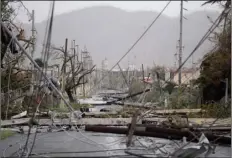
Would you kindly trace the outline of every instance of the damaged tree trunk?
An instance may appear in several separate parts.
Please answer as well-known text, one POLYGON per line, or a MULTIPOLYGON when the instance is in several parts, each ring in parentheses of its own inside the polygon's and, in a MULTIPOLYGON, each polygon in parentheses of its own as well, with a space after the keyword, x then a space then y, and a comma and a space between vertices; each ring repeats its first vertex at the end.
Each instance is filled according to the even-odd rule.
POLYGON ((68 96, 70 102, 73 103, 75 102, 75 100, 73 96, 72 91, 69 89, 65 89, 66 92, 68 96))

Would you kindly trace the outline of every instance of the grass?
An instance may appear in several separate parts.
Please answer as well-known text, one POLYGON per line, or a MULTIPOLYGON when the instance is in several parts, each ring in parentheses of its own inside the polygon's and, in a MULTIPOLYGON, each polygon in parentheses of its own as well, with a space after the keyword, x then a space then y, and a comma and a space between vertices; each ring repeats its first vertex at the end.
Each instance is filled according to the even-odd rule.
POLYGON ((202 109, 206 110, 206 112, 203 117, 204 117, 208 118, 206 117, 221 118, 227 118, 231 116, 231 110, 230 103, 228 107, 224 107, 226 106, 222 104, 210 104, 208 105, 202 105, 202 109))
POLYGON ((81 108, 89 108, 94 107, 92 105, 88 104, 82 104, 72 103, 71 105, 75 110, 79 110, 81 108))
POLYGON ((59 107, 55 108, 51 108, 50 110, 52 111, 61 112, 69 112, 69 111, 66 107, 62 108, 57 108, 59 107))
POLYGON ((3 140, 9 137, 14 135, 16 133, 10 130, 1 130, 1 140, 3 140))

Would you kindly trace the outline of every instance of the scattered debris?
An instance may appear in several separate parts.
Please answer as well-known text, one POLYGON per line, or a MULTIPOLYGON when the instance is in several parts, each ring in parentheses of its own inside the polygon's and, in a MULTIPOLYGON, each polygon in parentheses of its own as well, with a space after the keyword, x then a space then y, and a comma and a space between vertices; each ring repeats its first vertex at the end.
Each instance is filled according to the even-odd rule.
POLYGON ((203 133, 200 138, 198 143, 194 145, 190 145, 184 146, 186 145, 186 141, 183 147, 180 147, 180 149, 176 151, 171 155, 173 155, 172 158, 190 158, 190 157, 194 158, 199 156, 206 157, 210 154, 213 152, 211 151, 213 151, 208 139, 206 137, 203 133))
POLYGON ((17 119, 27 116, 27 111, 25 111, 17 115, 12 116, 11 119, 17 119))
MULTIPOLYGON (((175 140, 182 140, 183 136, 184 138, 185 136, 188 141, 197 142, 198 140, 198 138, 194 136, 200 134, 195 132, 193 136, 192 132, 186 131, 182 131, 174 129, 163 128, 157 127, 142 127, 144 128, 139 128, 134 131, 134 135, 140 136, 153 137, 168 139, 175 140)), ((128 132, 128 128, 107 127, 103 126, 91 125, 86 125, 85 128, 86 131, 98 132, 107 133, 123 134, 127 134, 128 132)), ((205 133, 205 134, 210 141, 215 141, 213 142, 219 144, 224 145, 231 145, 231 137, 228 137, 220 135, 216 135, 209 133, 205 133)))

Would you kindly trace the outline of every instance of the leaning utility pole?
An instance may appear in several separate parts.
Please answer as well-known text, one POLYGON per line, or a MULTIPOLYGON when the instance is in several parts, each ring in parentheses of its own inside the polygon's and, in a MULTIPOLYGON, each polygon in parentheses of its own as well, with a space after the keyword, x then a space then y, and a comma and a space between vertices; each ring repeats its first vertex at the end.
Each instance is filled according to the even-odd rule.
MULTIPOLYGON (((179 68, 182 64, 182 47, 183 49, 182 42, 182 35, 183 27, 182 29, 183 25, 183 0, 181 0, 180 9, 180 31, 179 46, 179 68)), ((181 69, 179 71, 178 78, 179 86, 181 83, 181 69)))
MULTIPOLYGON (((31 56, 32 60, 34 58, 35 44, 35 30, 36 32, 35 27, 35 13, 33 9, 32 11, 31 17, 32 23, 32 31, 31 29, 32 33, 32 47, 31 56)), ((31 96, 34 90, 34 86, 35 82, 34 75, 35 71, 34 73, 34 67, 33 63, 31 63, 31 67, 32 73, 31 82, 32 84, 30 86, 30 92, 31 96)))

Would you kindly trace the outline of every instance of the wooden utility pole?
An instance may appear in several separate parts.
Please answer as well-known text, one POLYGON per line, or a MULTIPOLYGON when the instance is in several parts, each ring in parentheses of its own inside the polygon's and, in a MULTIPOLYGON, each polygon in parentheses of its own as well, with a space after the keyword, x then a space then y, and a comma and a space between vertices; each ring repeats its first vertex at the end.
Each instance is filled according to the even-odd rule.
MULTIPOLYGON (((182 50, 183 46, 182 45, 182 33, 183 27, 182 29, 183 25, 183 0, 181 0, 180 9, 180 31, 179 46, 179 68, 182 64, 182 50)), ((181 68, 179 71, 178 78, 179 86, 181 83, 181 76, 182 78, 181 73, 181 68)))
POLYGON ((67 60, 67 51, 68 43, 68 39, 66 37, 65 42, 65 48, 64 61, 65 62, 64 67, 64 75, 66 72, 66 66, 67 62, 66 64, 67 60))
MULTIPOLYGON (((130 88, 128 87, 130 87, 125 75, 124 74, 122 69, 119 64, 120 63, 117 64, 119 68, 123 78, 126 84, 128 89, 130 88)), ((111 70, 111 72, 112 72, 112 71, 111 70)))
POLYGON ((127 147, 129 147, 131 145, 133 136, 136 126, 137 118, 139 114, 139 110, 136 110, 132 118, 132 119, 129 130, 128 136, 127 147))
POLYGON ((227 108, 228 98, 228 78, 226 78, 225 81, 226 85, 225 94, 225 104, 227 108))
MULTIPOLYGON (((3 96, 1 91, 0 96, 1 96, 0 101, 0 140, 1 138, 1 128, 2 122, 1 124, 2 120, 1 122, 2 114, 1 116, 2 112, 1 108, 2 106, 1 107, 2 103, 2 98, 3 96)), ((2 76, 1 71, 2 73, 2 69, 0 69, 0 75, 2 76)), ((1 88, 1 79, 2 77, 0 79, 0 90, 1 88)), ((0 43, 0 45, 1 45, 1 44, 0 43)), ((1 58, 1 57, 0 56, 0 58, 1 58)))
POLYGON ((142 81, 143 79, 144 89, 145 87, 145 81, 144 83, 145 79, 145 76, 143 64, 142 65, 142 74, 143 78, 142 81))

